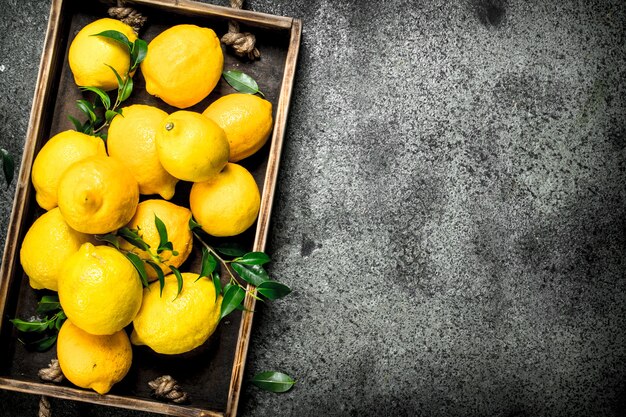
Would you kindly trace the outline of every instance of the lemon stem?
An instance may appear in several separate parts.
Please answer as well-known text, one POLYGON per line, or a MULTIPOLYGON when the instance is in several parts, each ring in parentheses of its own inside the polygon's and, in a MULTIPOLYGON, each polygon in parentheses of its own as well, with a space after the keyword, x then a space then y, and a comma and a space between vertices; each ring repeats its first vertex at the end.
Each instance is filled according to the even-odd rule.
MULTIPOLYGON (((165 125, 165 129, 168 131, 171 131, 174 127, 174 123, 170 122, 169 122, 165 125)), ((205 245, 206 247, 206 244, 205 245)))
POLYGON ((213 248, 203 241, 201 237, 194 231, 193 234, 203 246, 217 258, 219 262, 223 265, 230 275, 230 279, 231 283, 236 283, 240 287, 245 290, 245 289, 238 281, 233 274, 228 265, 228 261, 224 260, 213 248))

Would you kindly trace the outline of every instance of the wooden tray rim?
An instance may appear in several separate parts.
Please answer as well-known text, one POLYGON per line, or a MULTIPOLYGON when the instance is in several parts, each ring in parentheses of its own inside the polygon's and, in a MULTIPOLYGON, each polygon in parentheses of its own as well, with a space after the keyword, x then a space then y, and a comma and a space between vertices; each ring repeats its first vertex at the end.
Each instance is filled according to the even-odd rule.
MULTIPOLYGON (((301 38, 302 25, 300 19, 272 15, 196 2, 189 0, 129 0, 128 4, 136 4, 201 15, 235 19, 241 22, 264 27, 290 30, 290 37, 274 125, 253 249, 262 252, 265 247, 281 155, 301 38)), ((25 203, 30 197, 30 168, 33 162, 35 146, 42 127, 44 105, 49 98, 52 86, 51 71, 58 54, 60 20, 65 0, 52 0, 50 12, 24 147, 0 270, 0 314, 4 317, 9 286, 14 273, 19 235, 25 221, 25 203)), ((183 417, 231 417, 236 416, 243 378, 253 319, 253 312, 256 300, 248 293, 244 302, 246 311, 242 314, 225 413, 119 395, 102 395, 86 390, 12 378, 0 377, 0 389, 47 396, 64 399, 183 417)), ((0 320, 1 327, 4 320, 0 320)))

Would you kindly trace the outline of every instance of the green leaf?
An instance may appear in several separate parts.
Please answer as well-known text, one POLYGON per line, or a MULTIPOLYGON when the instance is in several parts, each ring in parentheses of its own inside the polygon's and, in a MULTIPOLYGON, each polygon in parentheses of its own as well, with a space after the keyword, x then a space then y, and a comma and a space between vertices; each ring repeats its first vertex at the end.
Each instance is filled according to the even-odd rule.
POLYGON ((95 136, 101 139, 105 142, 107 141, 107 134, 102 132, 99 132, 95 134, 95 136))
POLYGON ((217 301, 218 298, 222 291, 220 277, 218 273, 214 271, 212 275, 212 278, 215 289, 215 300, 217 301))
POLYGON ((257 287, 264 282, 268 281, 269 277, 267 273, 263 267, 259 265, 246 265, 234 262, 231 265, 234 271, 244 280, 248 283, 257 287))
POLYGON ((48 329, 48 323, 47 319, 43 321, 26 321, 19 319, 13 319, 9 321, 14 325, 14 327, 18 330, 22 332, 42 332, 48 329))
POLYGON ((193 230, 197 228, 201 228, 201 225, 196 222, 192 216, 189 221, 189 229, 193 231, 193 230))
POLYGON ((236 285, 227 286, 224 291, 224 294, 221 306, 220 320, 232 312, 237 306, 241 304, 245 297, 245 292, 242 288, 236 285))
POLYGON ((109 234, 103 235, 94 235, 94 236, 96 240, 106 242, 112 245, 117 249, 119 250, 120 249, 119 238, 117 235, 110 233, 109 234))
POLYGON ((163 271, 162 271, 161 267, 152 261, 147 261, 148 265, 149 265, 154 269, 159 281, 160 287, 160 297, 162 296, 162 292, 165 284, 165 276, 163 271))
POLYGON ((41 314, 57 310, 61 308, 58 296, 47 295, 42 297, 37 306, 36 311, 37 314, 41 314))
POLYGON ((135 230, 132 230, 127 227, 124 227, 118 230, 118 234, 121 236, 131 244, 143 250, 148 250, 150 247, 135 230))
POLYGON ((90 121, 95 122, 97 118, 96 114, 94 113, 95 109, 92 103, 82 99, 78 100, 77 101, 77 106, 81 111, 87 115, 90 121))
POLYGON ((145 58, 147 54, 147 44, 144 40, 140 39, 136 39, 133 46, 131 53, 131 59, 132 65, 130 71, 134 70, 145 58))
POLYGON ((62 311, 56 315, 57 317, 55 320, 55 326, 57 330, 59 330, 66 319, 67 318, 64 312, 62 311))
POLYGON ((121 114, 116 111, 110 110, 106 110, 105 114, 105 118, 106 122, 110 123, 113 119, 113 118, 119 114, 121 114))
POLYGON ((11 154, 4 148, 0 148, 0 152, 2 156, 2 164, 3 172, 7 186, 11 183, 13 178, 14 172, 14 160, 11 154))
POLYGON ((249 94, 254 94, 258 93, 264 96, 262 92, 259 90, 257 82, 250 76, 240 71, 236 70, 226 70, 222 74, 225 79, 229 85, 239 92, 249 94))
POLYGON ((237 258, 232 261, 242 264, 249 265, 263 265, 271 261, 269 256, 263 252, 251 252, 246 254, 242 257, 237 258))
POLYGON ((281 372, 271 371, 267 371, 256 374, 252 379, 251 382, 258 387, 264 390, 276 393, 281 393, 289 391, 296 382, 290 376, 281 372))
POLYGON ((217 266, 217 261, 214 256, 210 253, 206 247, 202 247, 202 265, 200 275, 202 277, 210 277, 215 270, 217 266))
POLYGON ((172 271, 176 277, 178 286, 176 298, 175 296, 174 300, 175 299, 179 296, 182 291, 183 287, 183 279, 181 274, 179 270, 175 267, 171 265, 169 265, 170 270, 172 270, 172 271))
POLYGON ((90 36, 100 36, 112 39, 126 46, 129 52, 133 49, 133 45, 126 36, 122 33, 118 31, 114 30, 107 30, 90 36))
POLYGON ((107 64, 104 65, 107 65, 113 72, 118 82, 118 95, 120 94, 120 90, 121 90, 124 84, 124 82, 115 68, 107 64))
POLYGON ((228 244, 223 244, 215 248, 217 251, 224 255, 236 257, 239 257, 245 255, 246 251, 238 245, 233 243, 230 244, 226 243, 228 244))
POLYGON ((144 263, 139 256, 135 254, 130 252, 126 252, 125 255, 133 265, 139 274, 142 283, 144 287, 149 287, 148 279, 144 263))
POLYGON ((276 281, 269 280, 262 283, 257 287, 257 292, 264 296, 270 300, 275 300, 283 297, 291 293, 291 289, 287 286, 283 284, 276 281))
POLYGON ((57 335, 55 333, 54 335, 46 337, 43 338, 28 344, 38 352, 43 352, 48 350, 49 349, 53 346, 57 339, 57 335))
POLYGON ((83 128, 83 127, 82 123, 75 118, 69 115, 66 117, 71 121, 74 126, 76 131, 82 132, 83 128))
POLYGON ((118 100, 121 102, 126 100, 131 94, 133 90, 133 81, 131 77, 127 76, 126 80, 122 88, 119 92, 119 95, 118 100))
MULTIPOLYGON (((162 220, 155 214, 154 217, 155 226, 156 226, 159 236, 160 239, 159 248, 165 247, 169 242, 168 239, 168 235, 166 227, 162 220)), ((167 249, 172 250, 172 247, 167 249)))
POLYGON ((94 92, 99 97, 101 102, 105 108, 106 109, 108 110, 110 108, 111 104, 110 98, 107 93, 103 90, 99 88, 95 87, 81 87, 81 90, 94 92))

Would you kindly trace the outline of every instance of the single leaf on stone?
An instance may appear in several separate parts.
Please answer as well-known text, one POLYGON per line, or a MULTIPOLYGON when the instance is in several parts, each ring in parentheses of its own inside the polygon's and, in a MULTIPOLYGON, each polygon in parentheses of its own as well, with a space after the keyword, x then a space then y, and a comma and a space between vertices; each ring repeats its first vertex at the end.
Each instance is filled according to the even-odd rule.
POLYGON ((288 375, 281 372, 271 371, 267 371, 256 374, 252 379, 251 382, 258 387, 267 391, 277 393, 281 393, 289 391, 292 388, 296 381, 294 380, 288 375))
POLYGON ((13 178, 14 172, 14 161, 12 156, 5 148, 0 148, 0 152, 2 156, 2 164, 3 172, 7 186, 11 183, 13 178))

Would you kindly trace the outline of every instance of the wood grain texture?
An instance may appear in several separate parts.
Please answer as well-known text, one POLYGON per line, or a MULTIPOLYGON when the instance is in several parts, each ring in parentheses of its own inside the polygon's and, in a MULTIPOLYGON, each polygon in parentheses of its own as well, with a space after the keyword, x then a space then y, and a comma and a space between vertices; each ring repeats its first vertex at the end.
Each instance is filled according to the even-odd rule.
MULTIPOLYGON (((254 245, 254 251, 264 251, 267 237, 273 203, 273 199, 285 132, 293 83, 299 50, 301 35, 301 23, 300 19, 294 19, 291 30, 289 48, 286 60, 281 92, 275 119, 275 127, 272 138, 269 158, 266 172, 262 198, 254 245)), ((253 313, 256 303, 256 299, 248 293, 244 302, 245 311, 243 313, 240 327, 237 347, 229 391, 229 400, 225 416, 230 417, 236 415, 242 383, 253 320, 253 313)), ((255 291, 254 287, 248 285, 248 291, 255 291)))
MULTIPOLYGON (((73 82, 73 77, 67 65, 67 51, 75 33, 87 23, 105 15, 108 4, 75 0, 53 0, 22 162, 0 275, 0 388, 10 390, 178 416, 234 416, 237 409, 252 322, 252 313, 234 313, 221 323, 218 329, 205 345, 187 354, 172 357, 156 354, 146 347, 134 347, 134 361, 128 376, 105 396, 73 387, 69 382, 54 385, 39 382, 36 370, 45 366, 55 355, 54 349, 44 353, 29 352, 17 341, 17 334, 7 319, 15 317, 28 317, 33 314, 38 300, 45 292, 36 292, 30 287, 19 262, 19 247, 26 230, 42 210, 37 206, 30 180, 30 173, 35 155, 49 137, 72 127, 66 115, 80 116, 74 102, 84 96, 73 82), (164 374, 172 374, 192 397, 191 405, 166 404, 152 398, 147 381, 164 374)), ((186 1, 150 0, 132 0, 127 3, 136 6, 150 18, 140 37, 148 41, 166 28, 179 23, 191 23, 214 28, 218 36, 227 30, 227 20, 235 18, 244 26, 252 26, 263 54, 261 61, 245 62, 225 53, 225 69, 240 69, 255 78, 274 108, 274 129, 271 141, 256 154, 240 163, 253 174, 262 195, 260 215, 255 227, 234 238, 235 242, 250 250, 263 250, 265 245, 296 63, 302 25, 298 20, 186 1)), ((127 105, 140 103, 157 106, 169 113, 178 110, 145 93, 143 76, 139 73, 134 76, 135 90, 127 105)), ((201 112, 211 101, 234 91, 222 80, 208 98, 188 110, 201 112)), ((197 244, 189 259, 183 266, 189 270, 199 269, 201 252, 197 244)), ((180 183, 173 202, 186 205, 190 184, 180 183)), ((205 236, 209 244, 220 243, 219 239, 205 236)), ((248 306, 254 299, 248 296, 245 302, 248 306)))

